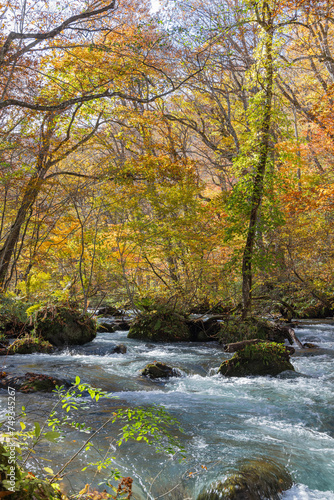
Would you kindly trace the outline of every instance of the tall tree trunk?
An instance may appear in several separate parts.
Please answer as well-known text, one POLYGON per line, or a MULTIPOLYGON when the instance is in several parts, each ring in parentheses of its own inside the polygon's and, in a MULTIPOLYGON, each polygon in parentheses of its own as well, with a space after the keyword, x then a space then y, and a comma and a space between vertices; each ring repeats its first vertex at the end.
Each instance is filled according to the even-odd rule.
POLYGON ((257 136, 259 156, 257 163, 254 167, 255 174, 254 176, 249 225, 248 229, 246 242, 243 255, 242 270, 242 296, 243 308, 242 317, 244 320, 251 311, 252 289, 252 263, 259 209, 261 205, 263 194, 264 180, 267 161, 270 150, 270 131, 272 108, 273 78, 273 26, 270 8, 267 2, 264 2, 261 7, 261 13, 259 13, 259 7, 255 6, 258 21, 261 25, 264 31, 264 59, 263 68, 264 72, 263 83, 263 109, 258 130, 257 136))
POLYGON ((26 219, 28 213, 32 207, 37 197, 42 185, 44 171, 39 170, 29 181, 26 187, 20 207, 18 210, 15 220, 10 229, 7 237, 3 246, 0 250, 0 290, 3 289, 13 253, 16 245, 19 240, 22 226, 26 219))

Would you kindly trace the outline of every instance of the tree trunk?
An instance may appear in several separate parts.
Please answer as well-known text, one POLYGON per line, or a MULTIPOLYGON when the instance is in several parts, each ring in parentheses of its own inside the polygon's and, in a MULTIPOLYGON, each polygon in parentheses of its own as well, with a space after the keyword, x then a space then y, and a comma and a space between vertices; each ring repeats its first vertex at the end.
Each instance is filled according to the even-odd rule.
MULTIPOLYGON (((262 5, 261 20, 260 22, 265 32, 264 49, 264 59, 263 70, 264 68, 263 88, 262 93, 264 91, 262 116, 260 119, 260 124, 257 135, 259 156, 257 163, 254 168, 255 172, 251 202, 251 207, 249 224, 243 256, 242 269, 242 294, 243 308, 242 317, 244 320, 251 311, 252 289, 252 263, 259 209, 262 201, 265 171, 270 147, 270 131, 272 108, 273 76, 273 27, 270 8, 266 2, 262 5)), ((259 19, 258 10, 257 13, 259 19)))
POLYGON ((27 214, 32 207, 37 197, 43 182, 43 177, 41 177, 42 172, 39 171, 30 179, 26 187, 21 205, 18 211, 14 222, 10 229, 9 233, 2 248, 0 250, 0 290, 3 289, 13 253, 16 245, 19 240, 21 228, 25 221, 27 214))

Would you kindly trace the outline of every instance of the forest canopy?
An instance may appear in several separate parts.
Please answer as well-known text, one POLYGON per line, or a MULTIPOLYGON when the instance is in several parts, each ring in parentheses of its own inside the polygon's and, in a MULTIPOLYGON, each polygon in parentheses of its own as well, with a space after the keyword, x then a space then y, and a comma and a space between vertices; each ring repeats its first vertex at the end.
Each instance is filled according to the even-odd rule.
POLYGON ((174 300, 189 309, 198 305, 239 307, 245 317, 261 303, 272 312, 284 308, 291 314, 306 304, 318 303, 330 310, 334 301, 333 276, 333 202, 334 4, 329 0, 213 0, 204 4, 196 0, 161 2, 158 10, 152 10, 151 2, 67 1, 0 1, 1 36, 0 163, 0 290, 27 300, 71 300, 85 308, 102 300, 133 307, 143 299, 174 300))

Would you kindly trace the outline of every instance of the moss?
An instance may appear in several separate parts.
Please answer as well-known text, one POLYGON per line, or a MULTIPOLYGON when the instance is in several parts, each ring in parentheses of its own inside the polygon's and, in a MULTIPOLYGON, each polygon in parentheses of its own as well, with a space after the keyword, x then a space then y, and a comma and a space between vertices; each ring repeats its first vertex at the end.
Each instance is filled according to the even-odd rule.
POLYGON ((186 341, 190 340, 190 332, 187 323, 187 317, 181 313, 180 313, 168 307, 159 305, 156 309, 143 311, 132 321, 129 332, 128 338, 142 339, 146 340, 163 342, 166 341, 186 341))
POLYGON ((283 324, 275 324, 272 322, 267 321, 261 318, 251 317, 244 320, 240 318, 232 318, 225 322, 221 323, 221 329, 220 342, 225 344, 254 339, 268 340, 278 342, 282 342, 286 339, 290 340, 289 332, 289 328, 283 324))
POLYGON ((271 342, 262 343, 247 345, 243 350, 236 352, 231 359, 222 363, 218 371, 221 375, 228 376, 268 375, 272 375, 274 376, 286 370, 295 370, 289 359, 289 352, 284 345, 271 342))
POLYGON ((14 388, 18 391, 26 393, 41 392, 51 392, 55 390, 56 386, 64 386, 68 387, 70 385, 65 381, 61 380, 54 377, 41 374, 31 373, 27 373, 23 376, 12 376, 4 372, 0 372, 0 388, 6 389, 9 387, 14 388))
POLYGON ((39 337, 36 337, 31 335, 27 335, 20 339, 15 340, 15 342, 8 347, 7 352, 8 355, 17 354, 29 354, 39 352, 44 353, 48 353, 53 350, 53 346, 48 342, 39 337))
POLYGON ((267 322, 265 320, 252 317, 241 321, 241 318, 232 318, 225 322, 221 323, 221 336, 220 341, 223 343, 229 343, 256 338, 265 340, 272 329, 272 326, 267 322))
POLYGON ((72 307, 56 306, 48 306, 38 311, 36 318, 36 332, 46 340, 52 344, 59 347, 66 345, 81 345, 91 341, 96 337, 96 322, 87 314, 83 314, 77 309, 72 307))
POLYGON ((269 460, 251 460, 241 466, 240 470, 226 479, 226 481, 215 483, 209 488, 198 496, 197 500, 257 500, 267 498, 274 500, 278 500, 281 498, 280 493, 292 487, 292 480, 285 468, 269 460))

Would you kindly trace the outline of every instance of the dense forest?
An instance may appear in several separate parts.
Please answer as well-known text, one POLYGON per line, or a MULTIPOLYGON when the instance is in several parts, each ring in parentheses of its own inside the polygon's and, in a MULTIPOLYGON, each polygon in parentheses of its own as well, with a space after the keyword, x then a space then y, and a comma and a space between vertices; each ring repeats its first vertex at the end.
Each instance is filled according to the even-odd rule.
POLYGON ((240 305, 247 316, 252 298, 266 296, 269 303, 286 302, 293 308, 314 301, 330 309, 333 299, 332 280, 332 119, 334 67, 333 60, 333 4, 329 1, 270 1, 210 2, 207 6, 192 1, 169 4, 154 14, 149 3, 88 3, 83 12, 81 3, 52 2, 48 4, 11 2, 2 4, 1 95, 1 168, 0 281, 2 289, 30 299, 72 299, 85 305, 104 297, 116 303, 133 303, 139 296, 174 297, 187 307, 205 302, 240 305))
MULTIPOLYGON (((282 346, 285 340, 302 348, 317 348, 311 343, 302 345, 292 329, 291 318, 326 318, 334 315, 334 172, 334 3, 330 0, 177 0, 154 2, 147 0, 5 0, 0 2, 0 122, 0 343, 0 354, 31 353, 31 344, 44 352, 70 344, 85 344, 96 336, 95 313, 123 313, 121 322, 133 321, 128 338, 157 341, 195 341, 212 340, 231 345, 240 342, 243 347, 226 347, 226 352, 237 352, 232 368, 219 368, 221 375, 230 375, 245 355, 255 358, 276 356, 285 362, 294 349, 282 346), (79 339, 69 340, 70 333, 57 334, 52 329, 57 320, 63 329, 72 320, 80 325, 79 339), (9 347, 8 338, 18 339, 9 347)), ((179 425, 162 408, 143 414, 132 412, 124 440, 134 437, 145 442, 157 423, 171 419, 171 425, 179 425)), ((74 409, 77 392, 89 392, 94 402, 107 393, 92 389, 77 377, 74 392, 61 393, 65 409, 74 409)), ((113 498, 132 497, 132 478, 114 475, 121 480, 113 498)), ((154 378, 176 376, 175 369, 158 362, 154 378)), ((35 439, 40 440, 41 424, 34 424, 35 439)), ((152 439, 159 444, 172 435, 157 436, 152 439)), ((94 498, 87 489, 76 498, 94 498)), ((233 498, 210 494, 200 499, 233 498)), ((55 432, 55 415, 47 423, 55 432)), ((4 388, 8 373, 0 372, 4 388)), ((290 363, 276 372, 294 369, 290 363)), ((20 500, 22 492, 8 498, 20 500)), ((32 457, 30 450, 23 464, 32 457)), ((25 378, 23 393, 28 391, 25 378)))

